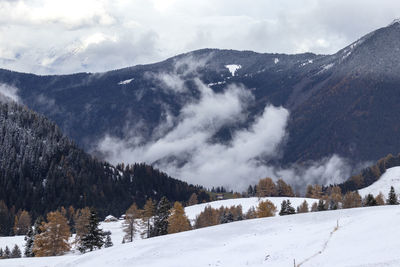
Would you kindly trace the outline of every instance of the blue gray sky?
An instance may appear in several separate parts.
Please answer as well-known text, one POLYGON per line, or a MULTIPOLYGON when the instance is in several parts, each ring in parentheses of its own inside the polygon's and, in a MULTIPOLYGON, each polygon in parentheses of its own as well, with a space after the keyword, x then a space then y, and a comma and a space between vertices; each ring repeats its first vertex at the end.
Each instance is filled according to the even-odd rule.
POLYGON ((100 72, 140 64, 155 62, 182 53, 201 48, 220 48, 279 53, 289 53, 310 52, 326 54, 333 53, 367 33, 377 28, 385 26, 399 16, 400 1, 392 0, 371 1, 367 0, 282 0, 278 1, 264 0, 239 1, 235 0, 99 0, 0 0, 0 67, 25 72, 31 72, 39 74, 55 74, 79 72, 100 72))

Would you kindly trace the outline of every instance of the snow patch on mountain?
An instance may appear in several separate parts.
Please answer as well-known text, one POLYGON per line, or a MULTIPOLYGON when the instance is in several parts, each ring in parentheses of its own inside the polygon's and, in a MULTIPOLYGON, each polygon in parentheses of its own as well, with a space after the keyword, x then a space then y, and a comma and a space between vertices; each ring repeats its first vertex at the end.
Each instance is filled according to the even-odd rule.
POLYGON ((274 58, 274 64, 280 63, 279 62, 279 58, 274 58))
POLYGON ((135 79, 133 78, 131 79, 129 79, 122 81, 119 82, 118 85, 125 85, 130 83, 135 79))
POLYGON ((232 75, 233 76, 235 76, 236 71, 241 68, 243 67, 240 65, 232 64, 228 64, 230 65, 225 65, 225 66, 229 71, 232 75))

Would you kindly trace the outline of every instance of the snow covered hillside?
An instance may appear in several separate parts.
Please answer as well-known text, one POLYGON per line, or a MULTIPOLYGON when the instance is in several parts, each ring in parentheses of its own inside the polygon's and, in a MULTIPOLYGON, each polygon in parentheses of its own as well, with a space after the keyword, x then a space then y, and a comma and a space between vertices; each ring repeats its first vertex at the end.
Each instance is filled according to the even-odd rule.
POLYGON ((390 187, 393 186, 396 192, 396 193, 400 193, 400 167, 394 167, 386 170, 386 172, 375 182, 371 185, 367 187, 360 190, 359 189, 359 194, 363 197, 368 194, 372 194, 375 196, 379 194, 381 191, 385 198, 386 197, 387 197, 390 190, 390 187))
POLYGON ((318 202, 318 200, 309 198, 280 197, 266 197, 262 198, 254 197, 249 198, 242 198, 222 200, 190 206, 185 208, 185 212, 188 217, 191 221, 195 220, 196 216, 200 214, 208 204, 213 208, 217 209, 221 207, 230 207, 240 205, 242 205, 243 213, 245 213, 252 207, 257 208, 259 202, 261 201, 270 200, 277 208, 278 212, 279 212, 282 201, 289 199, 292 205, 295 209, 305 200, 308 202, 309 208, 311 208, 311 206, 314 202, 318 202))
POLYGON ((0 266, 9 267, 25 266, 36 267, 64 267, 71 266, 78 267, 95 266, 99 267, 108 266, 135 266, 148 267, 169 266, 173 267, 220 266, 293 266, 293 260, 300 266, 400 266, 400 256, 397 251, 400 243, 397 233, 400 216, 400 206, 380 206, 373 207, 309 213, 249 220, 215 226, 176 234, 141 240, 124 244, 82 255, 71 255, 59 257, 39 258, 26 258, 6 260, 0 260, 0 266), (336 231, 337 221, 339 226, 336 231))

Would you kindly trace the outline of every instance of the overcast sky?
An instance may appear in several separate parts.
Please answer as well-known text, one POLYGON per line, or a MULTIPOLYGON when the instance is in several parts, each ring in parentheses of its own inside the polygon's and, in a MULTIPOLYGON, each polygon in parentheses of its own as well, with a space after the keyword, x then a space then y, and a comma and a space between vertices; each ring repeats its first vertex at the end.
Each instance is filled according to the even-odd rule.
POLYGON ((259 52, 297 53, 302 52, 333 53, 367 33, 377 28, 385 26, 400 15, 400 1, 396 0, 290 0, 253 0, 249 1, 221 0, 72 0, 65 1, 51 0, 0 0, 0 67, 20 71, 42 74, 52 73, 99 72, 139 64, 154 62, 182 53, 201 48, 220 48, 244 50, 253 50, 259 52))

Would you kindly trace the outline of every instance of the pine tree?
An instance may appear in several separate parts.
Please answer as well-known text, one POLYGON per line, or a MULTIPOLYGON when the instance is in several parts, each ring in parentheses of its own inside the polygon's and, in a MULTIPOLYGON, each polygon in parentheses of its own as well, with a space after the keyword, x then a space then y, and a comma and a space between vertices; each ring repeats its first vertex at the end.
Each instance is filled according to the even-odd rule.
POLYGON ((185 213, 183 206, 179 202, 175 202, 171 212, 171 214, 168 219, 168 232, 169 234, 176 233, 189 230, 191 229, 191 226, 188 218, 185 213))
POLYGON ((399 203, 397 198, 397 194, 396 194, 393 186, 391 186, 390 191, 388 197, 387 204, 390 205, 398 205, 399 203))
POLYGON ((30 228, 31 224, 31 217, 27 211, 23 210, 20 214, 15 216, 14 225, 13 230, 15 235, 26 235, 30 228))
POLYGON ((277 210, 275 205, 270 201, 268 200, 263 201, 259 202, 256 213, 258 218, 269 217, 275 216, 276 210, 277 210))
POLYGON ((254 194, 254 190, 252 186, 253 185, 249 185, 248 189, 247 190, 247 195, 248 197, 252 197, 256 194, 254 194))
POLYGON ((318 203, 318 208, 317 206, 318 211, 325 211, 326 209, 324 200, 320 199, 318 203))
POLYGON ((385 202, 383 194, 380 192, 375 198, 377 205, 385 205, 385 202))
POLYGON ((375 206, 377 205, 377 201, 376 200, 372 194, 368 194, 365 198, 364 202, 364 206, 375 206))
POLYGON ((316 202, 314 202, 311 207, 311 212, 315 212, 318 211, 318 203, 316 202))
POLYGON ((4 254, 3 258, 7 259, 11 257, 11 252, 8 246, 6 246, 4 252, 4 254))
POLYGON ((195 227, 196 229, 210 226, 216 225, 219 223, 218 219, 218 212, 217 210, 212 208, 210 205, 206 205, 206 206, 202 212, 196 217, 195 223, 195 227))
MULTIPOLYGON (((3 200, 0 200, 0 236, 5 236, 9 235, 10 231, 11 223, 10 218, 10 214, 9 210, 7 206, 3 200)), ((12 221, 12 216, 11 219, 12 221)))
POLYGON ((34 236, 41 233, 42 232, 41 229, 42 223, 46 220, 44 220, 43 216, 38 216, 35 221, 33 228, 33 234, 34 236))
POLYGON ((15 245, 12 251, 11 252, 11 258, 21 258, 21 251, 19 247, 17 247, 19 246, 15 244, 15 245))
POLYGON ((163 196, 157 206, 154 218, 154 225, 151 229, 151 235, 152 237, 157 236, 164 235, 168 234, 168 219, 170 211, 171 206, 167 198, 163 196))
POLYGON ((329 200, 328 198, 329 204, 329 208, 333 210, 335 210, 339 208, 341 208, 342 197, 341 188, 338 186, 334 186, 329 189, 330 193, 329 194, 329 200))
POLYGON ((124 239, 128 242, 132 242, 136 231, 136 221, 140 216, 140 212, 135 203, 128 208, 128 209, 125 214, 125 218, 123 227, 124 229, 125 234, 126 232, 124 239))
POLYGON ((276 182, 277 194, 279 196, 294 197, 294 194, 292 189, 290 185, 286 184, 283 180, 284 179, 278 179, 277 184, 276 182))
POLYGON ((280 216, 295 214, 295 210, 292 206, 290 200, 288 199, 287 201, 283 200, 281 204, 281 209, 279 213, 280 216))
POLYGON ((146 237, 149 238, 150 236, 150 221, 153 216, 154 216, 155 210, 155 206, 153 201, 150 197, 146 202, 144 206, 142 217, 143 222, 147 225, 146 230, 146 237))
POLYGON ((74 215, 74 226, 76 233, 75 238, 75 242, 79 244, 81 239, 84 235, 88 234, 88 227, 91 213, 89 208, 85 206, 85 208, 77 210, 74 215))
POLYGON ((190 196, 188 203, 188 206, 190 206, 198 204, 198 200, 197 195, 198 194, 194 193, 190 196))
POLYGON ((344 209, 349 208, 361 207, 362 205, 362 201, 361 197, 357 191, 353 192, 350 191, 346 193, 343 198, 343 207, 344 209))
POLYGON ((97 248, 100 250, 104 243, 104 236, 103 232, 99 227, 99 219, 97 215, 97 212, 92 208, 90 211, 89 223, 87 227, 87 233, 83 235, 80 241, 78 248, 80 252, 85 253, 87 250, 92 251, 97 248))
POLYGON ((267 178, 261 179, 258 184, 257 187, 257 196, 259 197, 263 197, 276 196, 277 194, 276 186, 272 179, 268 177, 267 178))
POLYGON ((245 219, 252 219, 257 218, 257 213, 254 207, 252 207, 246 212, 245 217, 245 219))
POLYGON ((234 217, 231 211, 223 211, 220 216, 220 218, 219 223, 222 224, 229 223, 234 221, 234 217))
POLYGON ((27 234, 24 239, 26 241, 25 246, 25 248, 24 253, 25 257, 34 257, 33 249, 34 243, 34 231, 32 227, 31 226, 27 234))
POLYGON ((111 233, 110 231, 106 231, 105 233, 104 231, 105 238, 104 247, 107 248, 113 246, 113 244, 111 238, 111 233))
POLYGON ((305 200, 304 200, 301 205, 297 208, 297 213, 305 213, 309 212, 309 206, 307 201, 305 200))
POLYGON ((70 250, 70 246, 68 241, 70 234, 70 229, 67 220, 58 210, 54 212, 49 212, 47 215, 47 223, 43 222, 40 228, 41 233, 36 235, 34 239, 33 253, 38 257, 47 256, 56 256, 61 255, 70 250))
POLYGON ((2 248, 0 248, 0 259, 3 259, 4 255, 4 252, 2 248))

